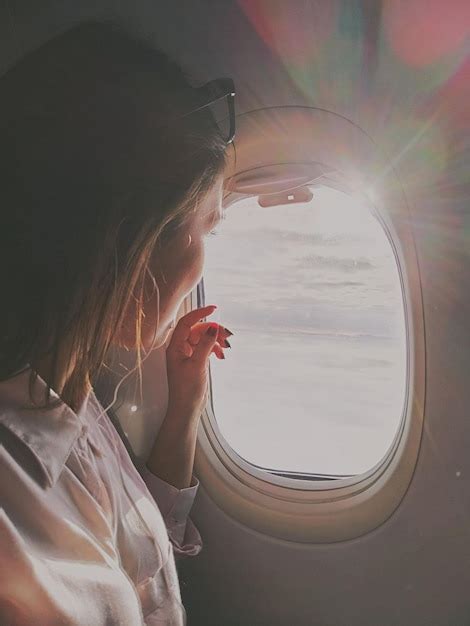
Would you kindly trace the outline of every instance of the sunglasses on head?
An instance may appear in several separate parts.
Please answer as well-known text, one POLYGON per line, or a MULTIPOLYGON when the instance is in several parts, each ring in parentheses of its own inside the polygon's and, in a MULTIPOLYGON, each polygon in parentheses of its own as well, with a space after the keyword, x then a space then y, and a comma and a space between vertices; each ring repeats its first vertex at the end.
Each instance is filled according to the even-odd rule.
POLYGON ((233 141, 235 134, 235 108, 234 104, 235 94, 235 89, 233 80, 229 78, 221 78, 210 81, 199 88, 194 89, 195 102, 193 101, 190 110, 179 116, 181 118, 201 110, 205 108, 210 107, 214 119, 227 144, 229 144, 233 141))

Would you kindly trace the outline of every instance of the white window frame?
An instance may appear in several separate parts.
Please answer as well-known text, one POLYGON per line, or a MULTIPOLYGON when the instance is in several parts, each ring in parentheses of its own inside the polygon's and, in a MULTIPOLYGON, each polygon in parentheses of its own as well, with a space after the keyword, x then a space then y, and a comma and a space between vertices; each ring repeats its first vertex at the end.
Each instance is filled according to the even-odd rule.
MULTIPOLYGON (((216 504, 232 518, 253 529, 276 538, 305 543, 321 543, 349 540, 370 532, 385 522, 400 504, 410 485, 418 458, 423 426, 425 387, 425 348, 423 310, 419 267, 410 222, 410 216, 403 190, 388 198, 386 211, 374 203, 395 254, 402 287, 407 343, 407 378, 405 406, 398 431, 386 455, 375 467, 363 474, 349 478, 324 481, 308 481, 275 475, 259 469, 242 458, 227 444, 220 432, 210 402, 201 416, 195 462, 195 471, 208 494, 216 504)), ((197 307, 197 293, 195 289, 185 301, 185 310, 197 307)), ((241 194, 233 194, 226 199, 226 206, 234 202, 241 194)))

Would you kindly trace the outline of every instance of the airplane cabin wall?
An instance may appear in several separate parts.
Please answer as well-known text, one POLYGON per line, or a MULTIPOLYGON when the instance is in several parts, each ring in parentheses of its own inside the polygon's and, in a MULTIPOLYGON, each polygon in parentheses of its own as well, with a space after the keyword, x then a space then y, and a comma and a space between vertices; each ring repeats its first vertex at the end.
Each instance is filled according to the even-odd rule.
MULTIPOLYGON (((469 219, 468 191, 453 185, 444 191, 438 183, 413 189, 414 182, 409 173, 416 164, 417 153, 410 150, 397 167, 413 198, 411 211, 421 275, 426 334, 426 394, 424 430, 416 472, 401 505, 383 525, 366 535, 350 541, 319 545, 296 544, 261 535, 232 520, 210 500, 202 485, 191 516, 201 532, 205 546, 200 555, 181 564, 182 591, 191 626, 378 626, 464 626, 470 623, 470 392, 469 219)), ((232 74, 242 93, 238 101, 239 110, 289 102, 292 85, 288 76, 277 68, 275 56, 259 41, 236 2, 185 1, 157 3, 143 0, 87 2, 45 0, 41 2, 0 0, 0 68, 2 72, 26 51, 58 32, 90 17, 102 17, 126 24, 131 31, 152 39, 198 73, 201 78, 232 74)), ((462 137, 456 132, 449 140, 455 148, 448 170, 461 158, 462 137)))

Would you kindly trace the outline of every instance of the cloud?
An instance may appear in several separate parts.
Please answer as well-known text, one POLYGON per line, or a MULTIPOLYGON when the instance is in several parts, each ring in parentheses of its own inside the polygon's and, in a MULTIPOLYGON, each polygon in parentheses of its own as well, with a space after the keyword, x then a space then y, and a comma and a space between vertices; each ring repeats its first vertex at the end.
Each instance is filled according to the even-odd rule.
POLYGON ((347 287, 364 287, 364 283, 360 281, 312 281, 305 285, 306 288, 322 288, 324 287, 330 289, 340 288, 347 287))
POLYGON ((332 256, 314 255, 307 255, 309 256, 297 257, 296 268, 307 269, 329 269, 338 270, 346 272, 351 272, 374 269, 377 267, 372 262, 364 257, 354 257, 349 258, 332 256))

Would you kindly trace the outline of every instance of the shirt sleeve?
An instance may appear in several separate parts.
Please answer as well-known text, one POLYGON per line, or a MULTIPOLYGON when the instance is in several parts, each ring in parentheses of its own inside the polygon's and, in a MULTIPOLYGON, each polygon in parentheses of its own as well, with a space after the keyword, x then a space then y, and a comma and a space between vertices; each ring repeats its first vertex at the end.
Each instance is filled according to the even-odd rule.
POLYGON ((190 487, 179 489, 163 480, 151 472, 144 464, 139 469, 143 479, 160 510, 166 525, 169 537, 172 542, 175 556, 194 556, 200 553, 203 545, 201 537, 196 527, 188 516, 196 495, 199 485, 198 480, 193 474, 190 487))

